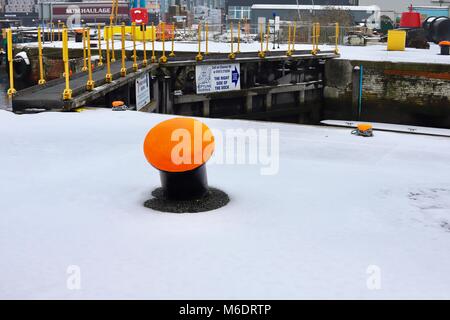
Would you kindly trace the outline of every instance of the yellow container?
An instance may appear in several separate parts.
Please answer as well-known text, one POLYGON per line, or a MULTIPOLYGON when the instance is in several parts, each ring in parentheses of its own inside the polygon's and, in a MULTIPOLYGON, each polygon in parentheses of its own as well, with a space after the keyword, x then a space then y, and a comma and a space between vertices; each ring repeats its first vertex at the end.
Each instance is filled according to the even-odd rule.
MULTIPOLYGON (((156 34, 156 26, 153 30, 151 26, 147 26, 145 39, 150 42, 152 39, 156 34)), ((143 33, 145 32, 141 31, 141 30, 140 26, 136 26, 136 40, 143 40, 143 33)), ((113 34, 116 35, 121 35, 121 26, 113 26, 113 34)), ((125 32, 128 36, 132 34, 132 27, 130 26, 126 26, 125 28, 125 32)), ((109 35, 104 32, 103 30, 103 34, 106 34, 106 37, 109 41, 109 35)))
POLYGON ((402 30, 389 30, 388 33, 388 45, 387 50, 390 51, 403 51, 405 50, 406 42, 406 31, 402 30))

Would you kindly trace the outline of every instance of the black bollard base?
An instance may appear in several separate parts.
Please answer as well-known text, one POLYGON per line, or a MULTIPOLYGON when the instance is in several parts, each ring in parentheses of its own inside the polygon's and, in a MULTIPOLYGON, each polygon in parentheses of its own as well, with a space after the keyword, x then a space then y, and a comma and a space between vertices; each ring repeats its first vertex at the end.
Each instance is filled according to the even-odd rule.
POLYGON ((450 55, 450 46, 446 45, 442 45, 444 46, 441 46, 441 55, 450 55))
POLYGON ((206 195, 208 191, 208 185, 207 178, 206 167, 204 164, 192 170, 181 172, 174 172, 160 171, 160 176, 162 187, 166 197, 171 200, 190 200, 199 199, 206 195))
POLYGON ((210 211, 218 209, 228 204, 230 200, 227 194, 219 189, 209 188, 204 196, 198 199, 192 200, 174 200, 167 198, 167 197, 163 188, 153 190, 152 195, 154 198, 147 200, 144 204, 145 207, 161 212, 176 213, 182 214, 183 213, 194 213, 210 211))

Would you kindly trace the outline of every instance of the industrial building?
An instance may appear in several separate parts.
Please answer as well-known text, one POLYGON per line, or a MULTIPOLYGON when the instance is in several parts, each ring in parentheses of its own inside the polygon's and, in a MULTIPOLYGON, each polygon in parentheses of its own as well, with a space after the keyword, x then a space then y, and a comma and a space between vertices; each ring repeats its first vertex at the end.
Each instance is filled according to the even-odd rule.
POLYGON ((434 16, 448 16, 449 12, 450 0, 417 0, 403 1, 381 0, 359 0, 359 5, 378 5, 381 9, 381 14, 390 17, 393 21, 401 15, 401 13, 407 11, 409 6, 413 5, 414 10, 421 13, 424 17, 433 15, 434 16))
POLYGON ((321 5, 357 5, 359 0, 313 0, 313 4, 311 0, 227 0, 227 11, 229 19, 251 19, 251 7, 254 5, 312 5, 312 4, 320 6, 321 5))
MULTIPOLYGON (((66 23, 66 25, 78 25, 82 23, 109 23, 112 12, 112 5, 111 1, 100 1, 70 2, 55 2, 43 2, 39 3, 39 21, 52 21, 55 23, 59 21, 66 23)), ((129 18, 129 1, 119 1, 118 6, 118 21, 127 21, 129 18)))
POLYGON ((251 12, 250 14, 252 23, 255 24, 267 21, 273 17, 273 15, 279 16, 282 21, 291 21, 296 20, 300 21, 304 20, 305 16, 319 14, 333 10, 340 10, 347 11, 353 20, 353 24, 363 24, 370 28, 380 28, 380 8, 377 6, 347 6, 337 5, 333 6, 329 5, 325 6, 326 5, 289 5, 279 4, 275 5, 255 4, 251 6, 251 12))

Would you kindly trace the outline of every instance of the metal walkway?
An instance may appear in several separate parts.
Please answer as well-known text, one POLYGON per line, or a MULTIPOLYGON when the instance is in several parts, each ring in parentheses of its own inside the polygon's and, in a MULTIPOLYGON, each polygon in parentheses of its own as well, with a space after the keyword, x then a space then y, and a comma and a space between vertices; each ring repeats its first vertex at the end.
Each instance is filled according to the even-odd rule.
MULTIPOLYGON (((69 101, 63 101, 62 94, 65 88, 65 82, 64 78, 56 79, 48 82, 44 85, 36 85, 17 92, 12 101, 13 110, 16 111, 27 109, 70 109, 78 107, 82 105, 81 101, 88 102, 100 97, 113 90, 129 82, 135 80, 142 72, 134 73, 132 67, 133 61, 126 61, 127 73, 127 77, 120 78, 121 61, 117 61, 111 64, 111 73, 113 76, 113 81, 107 85, 105 78, 106 74, 106 65, 95 69, 92 75, 95 85, 94 91, 86 91, 86 83, 88 79, 88 72, 81 72, 74 75, 70 80, 70 87, 72 90, 72 95, 73 99, 69 101)), ((156 67, 156 63, 140 70, 142 71, 156 67)))
POLYGON ((163 68, 164 66, 171 67, 201 64, 225 63, 240 62, 259 62, 319 59, 328 59, 340 56, 332 51, 324 51, 320 52, 316 55, 312 55, 310 51, 296 51, 292 56, 288 57, 285 52, 266 52, 266 58, 262 59, 258 57, 256 52, 242 53, 237 54, 236 59, 232 60, 228 59, 228 54, 214 54, 204 55, 204 60, 200 62, 195 61, 195 54, 192 55, 192 59, 185 57, 187 56, 170 58, 166 64, 150 64, 144 69, 141 64, 138 72, 133 72, 132 66, 133 61, 126 61, 127 73, 127 77, 120 77, 121 62, 119 60, 111 64, 111 72, 114 80, 110 83, 106 83, 105 79, 106 71, 106 64, 99 68, 96 68, 93 73, 93 79, 95 82, 95 88, 91 91, 86 91, 86 84, 88 77, 87 72, 81 72, 74 75, 70 80, 70 87, 72 90, 72 100, 67 101, 63 101, 62 96, 65 86, 65 82, 63 78, 53 80, 48 82, 44 85, 36 85, 17 92, 13 98, 12 105, 14 111, 22 111, 28 109, 63 109, 68 110, 83 106, 90 102, 102 97, 109 93, 134 81, 141 75, 150 72, 159 67, 163 68))

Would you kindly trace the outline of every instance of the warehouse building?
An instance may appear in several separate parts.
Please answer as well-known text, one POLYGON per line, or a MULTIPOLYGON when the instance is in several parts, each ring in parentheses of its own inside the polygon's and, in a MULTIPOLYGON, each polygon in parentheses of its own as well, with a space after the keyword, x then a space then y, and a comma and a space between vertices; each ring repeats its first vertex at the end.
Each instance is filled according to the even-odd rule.
MULTIPOLYGON (((257 5, 309 5, 313 4, 311 0, 228 0, 227 12, 228 14, 228 19, 234 20, 243 19, 250 19, 251 15, 252 5, 257 5)), ((358 5, 358 0, 314 0, 314 5, 320 6, 339 5, 350 5, 348 6, 358 5)))
POLYGON ((449 12, 450 0, 414 0, 404 1, 382 0, 359 0, 359 5, 378 5, 381 9, 381 14, 389 17, 394 20, 401 16, 401 13, 407 11, 409 6, 413 5, 415 11, 420 12, 423 17, 432 16, 448 16, 449 12))
POLYGON ((360 24, 365 25, 370 28, 380 28, 380 24, 381 12, 379 6, 348 6, 336 5, 332 6, 328 5, 288 5, 278 4, 274 5, 270 4, 255 4, 251 6, 251 20, 252 24, 264 23, 273 17, 273 15, 279 16, 281 21, 291 21, 296 20, 300 21, 304 20, 306 16, 317 15, 335 10, 342 10, 348 12, 353 20, 353 24, 360 24))

